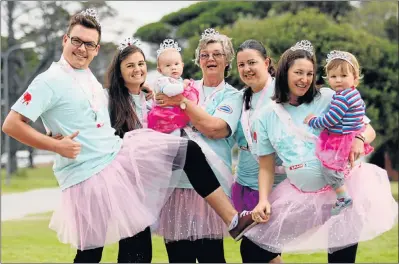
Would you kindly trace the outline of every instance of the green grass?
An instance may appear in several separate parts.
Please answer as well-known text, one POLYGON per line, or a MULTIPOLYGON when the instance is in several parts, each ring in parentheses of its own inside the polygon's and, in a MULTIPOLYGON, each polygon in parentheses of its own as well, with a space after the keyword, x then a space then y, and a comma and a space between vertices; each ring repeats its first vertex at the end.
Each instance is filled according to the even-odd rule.
MULTIPOLYGON (((46 214, 28 216, 22 220, 2 222, 1 263, 10 262, 72 262, 75 252, 69 245, 61 244, 56 237, 55 233, 47 227, 51 216, 51 212, 46 214)), ((358 251, 357 262, 360 263, 372 262, 387 263, 398 263, 398 225, 394 229, 371 241, 361 243, 358 251)), ((1 171, 2 187, 2 193, 20 192, 38 188, 56 187, 57 183, 53 174, 51 167, 43 167, 34 169, 21 169, 17 174, 12 177, 10 186, 5 186, 4 171, 1 171)), ((283 258, 284 262, 299 263, 326 263, 326 254, 322 253, 304 255, 284 254, 283 258)), ((158 237, 153 237, 153 263, 167 263, 168 259, 162 238, 158 237)), ((225 254, 227 262, 234 263, 241 262, 239 247, 239 243, 235 243, 232 239, 225 239, 225 254)), ((105 247, 102 262, 115 262, 117 254, 117 244, 105 247)), ((396 200, 398 199, 398 182, 391 182, 392 193, 396 200)))
POLYGON ((17 173, 12 175, 10 182, 10 185, 6 185, 5 174, 4 170, 1 170, 1 193, 4 194, 18 192, 22 192, 34 189, 43 188, 57 187, 58 184, 52 170, 52 166, 48 166, 44 167, 40 167, 31 169, 23 168, 25 169, 19 169, 17 173))
POLYGON ((391 182, 391 191, 393 196, 396 201, 398 201, 398 182, 391 182))
MULTIPOLYGON (((1 262, 28 262, 32 263, 36 262, 72 262, 76 251, 68 245, 62 244, 58 241, 54 232, 48 228, 49 219, 52 213, 29 216, 23 220, 2 222, 2 229, 1 262)), ((381 236, 371 241, 361 243, 358 250, 357 263, 398 263, 398 224, 393 229, 385 233, 381 236)), ((283 261, 289 263, 326 263, 327 257, 325 253, 318 253, 309 255, 291 254, 283 254, 283 261)), ((239 244, 230 239, 225 239, 225 254, 227 262, 232 263, 237 263, 241 262, 239 244)), ((168 263, 166 251, 161 237, 153 237, 153 263, 168 263)), ((105 246, 102 262, 115 262, 117 254, 117 244, 105 246)))

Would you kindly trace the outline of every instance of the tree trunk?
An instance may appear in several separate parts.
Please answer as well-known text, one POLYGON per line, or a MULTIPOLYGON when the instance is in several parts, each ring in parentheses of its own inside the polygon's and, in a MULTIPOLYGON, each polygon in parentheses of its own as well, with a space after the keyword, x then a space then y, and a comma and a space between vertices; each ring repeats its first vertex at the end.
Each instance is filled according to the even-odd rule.
MULTIPOLYGON (((18 99, 16 91, 17 91, 16 83, 13 77, 14 74, 17 74, 17 57, 16 55, 18 51, 14 51, 9 55, 8 60, 8 68, 9 75, 4 78, 8 78, 9 96, 9 104, 10 108, 15 102, 18 99)), ((16 2, 8 1, 7 4, 7 13, 8 19, 7 23, 8 33, 7 44, 8 48, 9 48, 16 44, 14 33, 14 16, 15 6, 16 2)), ((18 142, 11 138, 10 141, 10 155, 9 159, 10 165, 10 171, 12 175, 17 169, 17 162, 16 153, 18 149, 18 142)), ((10 109, 6 109, 6 113, 10 111, 10 109)))
POLYGON ((30 147, 28 148, 29 154, 29 162, 28 166, 29 168, 33 168, 35 167, 33 162, 34 152, 34 148, 30 147))

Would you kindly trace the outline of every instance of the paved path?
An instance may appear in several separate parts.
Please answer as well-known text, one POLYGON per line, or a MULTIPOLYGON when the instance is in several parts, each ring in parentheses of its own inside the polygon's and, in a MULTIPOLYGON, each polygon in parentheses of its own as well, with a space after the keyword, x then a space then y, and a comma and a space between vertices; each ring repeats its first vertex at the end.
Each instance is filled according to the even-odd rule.
POLYGON ((59 204, 61 192, 59 188, 46 188, 42 189, 37 189, 25 192, 16 193, 8 194, 1 195, 1 221, 14 220, 21 219, 30 214, 37 214, 49 212, 54 210, 59 204))

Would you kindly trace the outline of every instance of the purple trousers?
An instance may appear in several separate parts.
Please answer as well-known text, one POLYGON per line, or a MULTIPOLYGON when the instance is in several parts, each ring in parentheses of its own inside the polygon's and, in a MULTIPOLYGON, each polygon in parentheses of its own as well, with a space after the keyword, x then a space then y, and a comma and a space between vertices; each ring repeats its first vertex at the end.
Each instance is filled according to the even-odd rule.
POLYGON ((254 209, 254 207, 258 204, 259 198, 259 192, 248 187, 240 185, 239 183, 235 182, 232 187, 232 194, 231 192, 233 204, 236 210, 239 212, 246 210, 250 211, 254 209))

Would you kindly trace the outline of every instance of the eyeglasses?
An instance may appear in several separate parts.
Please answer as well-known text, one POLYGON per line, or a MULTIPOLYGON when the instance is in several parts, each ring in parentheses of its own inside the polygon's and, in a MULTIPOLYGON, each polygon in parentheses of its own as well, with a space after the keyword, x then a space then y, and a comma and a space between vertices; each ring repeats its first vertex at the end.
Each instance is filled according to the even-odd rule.
POLYGON ((203 60, 207 60, 210 58, 211 54, 214 59, 219 59, 223 57, 224 55, 225 57, 225 54, 217 52, 215 53, 208 53, 210 54, 204 53, 200 54, 200 59, 203 60))
POLYGON ((67 35, 70 39, 71 40, 71 44, 75 46, 75 47, 79 47, 83 44, 84 44, 87 50, 95 50, 97 47, 99 45, 94 42, 85 42, 80 39, 81 38, 75 37, 71 37, 68 35, 67 35))

